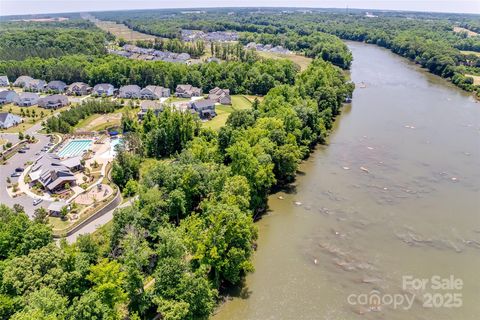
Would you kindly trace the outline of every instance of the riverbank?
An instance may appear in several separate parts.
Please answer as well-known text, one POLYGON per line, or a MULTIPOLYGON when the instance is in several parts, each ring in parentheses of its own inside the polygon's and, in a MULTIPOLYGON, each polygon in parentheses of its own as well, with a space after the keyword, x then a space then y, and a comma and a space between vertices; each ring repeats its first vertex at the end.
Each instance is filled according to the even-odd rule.
POLYGON ((478 122, 480 111, 472 96, 385 49, 352 41, 349 45, 355 57, 350 76, 355 83, 363 82, 366 87, 354 90, 352 108, 346 108, 336 122, 327 146, 320 146, 299 168, 300 174, 291 190, 270 196, 268 213, 257 224, 259 230, 258 249, 253 260, 255 272, 248 275, 241 290, 231 293, 230 300, 220 307, 213 319, 357 319, 360 315, 364 319, 475 319, 480 310, 475 301, 480 288, 480 279, 475 267, 480 264, 476 243, 480 241, 476 228, 479 220, 474 213, 480 204, 478 200, 480 155, 478 151, 478 122), (375 289, 383 295, 405 293, 402 289, 402 276, 409 275, 418 278, 445 277, 451 274, 463 280, 462 308, 423 308, 421 292, 417 292, 415 303, 407 310, 381 305, 378 312, 369 305, 350 304, 347 299, 352 295, 369 294, 375 289))

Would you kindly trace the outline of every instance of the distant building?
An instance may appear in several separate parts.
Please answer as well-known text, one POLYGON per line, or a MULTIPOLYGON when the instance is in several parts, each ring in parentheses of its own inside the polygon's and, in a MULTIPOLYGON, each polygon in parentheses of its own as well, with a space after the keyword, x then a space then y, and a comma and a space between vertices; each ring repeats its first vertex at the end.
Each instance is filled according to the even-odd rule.
POLYGON ((29 82, 33 80, 35 80, 34 79, 28 76, 21 76, 17 78, 13 84, 13 86, 18 87, 23 87, 29 82))
POLYGON ((45 90, 47 91, 59 93, 63 93, 66 90, 67 86, 65 82, 61 81, 51 81, 46 85, 45 90))
POLYGON ((27 107, 30 106, 38 104, 39 96, 37 93, 29 92, 23 92, 21 93, 20 93, 18 98, 16 102, 15 103, 19 106, 27 107))
POLYGON ((26 90, 33 92, 39 92, 44 91, 45 87, 46 87, 46 83, 44 80, 38 79, 33 79, 33 80, 26 82, 23 88, 26 90))
POLYGON ((194 87, 191 85, 177 85, 176 89, 175 96, 183 98, 188 98, 201 96, 202 92, 201 88, 194 87))
POLYGON ((10 83, 8 77, 5 75, 1 76, 0 77, 0 87, 6 87, 10 85, 10 83))
POLYGON ((66 183, 73 187, 76 182, 76 178, 69 168, 63 163, 57 155, 49 153, 46 153, 38 159, 36 161, 33 165, 31 171, 29 172, 29 176, 33 184, 38 182, 47 190, 51 192, 60 192, 64 190, 66 183))
POLYGON ((222 89, 218 87, 215 87, 215 88, 209 91, 208 99, 213 100, 218 103, 227 105, 231 105, 231 100, 230 93, 229 89, 222 89))
POLYGON ((5 90, 0 92, 0 104, 13 103, 17 102, 19 98, 19 96, 15 91, 11 90, 5 90))
POLYGON ((148 111, 148 110, 152 110, 157 117, 159 113, 163 111, 164 107, 163 106, 160 102, 152 100, 145 100, 147 101, 142 101, 140 104, 140 110, 137 115, 139 120, 142 120, 148 111))
POLYGON ((85 83, 81 82, 77 82, 70 84, 67 88, 67 94, 79 96, 86 95, 90 92, 91 88, 85 83))
POLYGON ((147 99, 152 100, 159 99, 163 97, 170 97, 170 89, 159 86, 157 86, 149 85, 141 90, 140 95, 141 99, 147 99))
POLYGON ((15 126, 22 122, 22 118, 16 115, 10 113, 2 112, 4 113, 0 113, 0 128, 5 129, 15 126))
POLYGON ((65 106, 69 104, 69 101, 67 96, 59 94, 53 94, 55 95, 50 95, 46 97, 40 98, 38 101, 38 105, 43 108, 50 109, 57 109, 65 106))
POLYGON ((199 100, 193 101, 189 103, 189 108, 197 112, 200 118, 203 119, 210 119, 216 116, 215 105, 215 100, 206 99, 204 100, 199 100))
POLYGON ((95 85, 92 91, 92 94, 99 96, 113 96, 114 92, 114 86, 110 84, 106 83, 101 83, 103 84, 99 84, 95 85))
POLYGON ((118 97, 123 98, 127 98, 131 99, 140 98, 140 96, 141 88, 137 85, 128 85, 120 87, 118 97))

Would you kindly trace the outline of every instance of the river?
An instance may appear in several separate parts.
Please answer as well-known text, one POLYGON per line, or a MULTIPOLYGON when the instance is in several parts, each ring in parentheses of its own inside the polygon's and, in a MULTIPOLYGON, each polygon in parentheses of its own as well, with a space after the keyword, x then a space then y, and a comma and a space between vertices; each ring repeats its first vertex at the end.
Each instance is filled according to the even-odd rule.
POLYGON ((387 50, 371 45, 348 42, 354 58, 350 76, 356 85, 352 104, 343 110, 330 137, 328 145, 319 147, 301 166, 299 175, 291 191, 274 194, 269 199, 270 212, 257 223, 259 230, 258 250, 254 257, 255 272, 247 276, 244 287, 219 308, 214 320, 321 319, 395 319, 476 320, 480 318, 480 163, 480 106, 470 95, 387 50), (426 279, 425 286, 411 287, 411 279, 426 279), (446 280, 444 289, 436 288, 438 280, 446 280), (369 298, 380 296, 381 303, 369 298))

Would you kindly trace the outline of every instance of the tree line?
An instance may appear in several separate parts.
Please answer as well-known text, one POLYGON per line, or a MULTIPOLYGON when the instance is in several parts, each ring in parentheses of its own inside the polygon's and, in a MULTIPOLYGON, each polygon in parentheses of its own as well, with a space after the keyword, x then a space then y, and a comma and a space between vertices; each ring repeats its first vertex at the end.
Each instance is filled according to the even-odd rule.
POLYGON ((12 60, 0 61, 0 74, 6 74, 11 79, 15 79, 21 75, 28 75, 48 81, 55 80, 61 80, 70 83, 81 81, 94 85, 100 83, 110 83, 117 87, 129 84, 136 84, 142 87, 149 85, 157 85, 166 87, 172 90, 179 84, 190 84, 202 88, 205 92, 217 86, 230 89, 232 94, 265 94, 272 88, 281 84, 293 84, 299 68, 290 61, 282 60, 262 59, 248 62, 234 61, 223 63, 208 63, 189 65, 159 61, 141 61, 115 56, 94 57, 81 55, 69 55, 64 57, 46 59, 30 58, 20 61, 12 60))
POLYGON ((105 43, 107 39, 107 35, 87 22, 66 22, 46 23, 41 25, 33 23, 9 22, 0 23, 0 60, 22 60, 31 57, 49 58, 54 57, 58 57, 70 54, 102 55, 106 54, 105 43))
POLYGON ((114 112, 123 106, 117 102, 106 99, 90 99, 83 102, 78 106, 60 112, 59 115, 50 117, 44 122, 44 126, 48 132, 71 133, 76 125, 82 120, 93 114, 104 114, 114 112))

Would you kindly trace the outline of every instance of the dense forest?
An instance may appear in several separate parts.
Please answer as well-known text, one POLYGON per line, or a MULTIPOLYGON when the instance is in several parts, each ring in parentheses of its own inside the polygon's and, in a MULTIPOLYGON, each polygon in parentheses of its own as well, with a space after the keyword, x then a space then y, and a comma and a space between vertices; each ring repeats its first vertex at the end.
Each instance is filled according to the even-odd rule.
POLYGON ((95 28, 93 24, 83 20, 75 20, 66 22, 33 23, 19 22, 6 22, 0 23, 0 60, 22 60, 31 57, 49 58, 54 57, 58 57, 71 54, 83 54, 91 56, 106 54, 105 46, 108 35, 95 28))
POLYGON ((283 45, 289 49, 301 52, 310 57, 320 57, 344 68, 349 66, 351 58, 337 38, 327 38, 326 33, 335 35, 343 39, 373 43, 390 49, 394 52, 417 62, 434 74, 449 79, 455 84, 467 91, 476 91, 480 97, 480 85, 474 85, 472 75, 480 76, 480 56, 463 51, 480 52, 480 36, 470 36, 465 32, 456 32, 454 27, 463 27, 474 32, 479 30, 478 18, 473 15, 434 13, 396 12, 374 12, 377 17, 366 17, 363 10, 349 10, 348 12, 337 10, 312 9, 307 12, 293 9, 272 9, 253 10, 245 8, 236 10, 218 9, 205 10, 201 12, 187 12, 181 13, 169 10, 123 12, 119 14, 110 12, 98 13, 98 17, 124 23, 136 30, 155 35, 173 38, 178 37, 182 29, 195 29, 207 32, 231 30, 241 32, 241 40, 245 43, 252 41, 268 44, 283 45))

